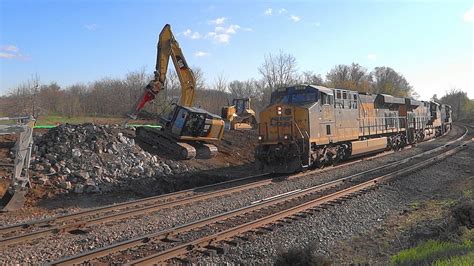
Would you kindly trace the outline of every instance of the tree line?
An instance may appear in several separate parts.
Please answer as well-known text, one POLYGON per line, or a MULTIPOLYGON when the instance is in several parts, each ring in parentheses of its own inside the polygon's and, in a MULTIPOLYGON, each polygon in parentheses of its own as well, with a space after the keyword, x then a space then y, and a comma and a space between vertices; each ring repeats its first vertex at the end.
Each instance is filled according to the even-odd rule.
MULTIPOLYGON (((279 53, 265 55, 263 63, 257 68, 260 78, 254 79, 228 81, 224 73, 218 74, 214 81, 209 82, 204 79, 203 71, 197 67, 192 67, 196 80, 195 105, 216 114, 220 114, 221 107, 229 104, 233 98, 251 98, 252 108, 259 112, 270 102, 271 93, 277 88, 301 83, 348 89, 370 93, 384 93, 402 97, 417 97, 416 93, 402 74, 389 67, 383 66, 375 68, 371 71, 356 63, 348 65, 335 65, 324 77, 312 71, 299 71, 296 58, 292 55, 280 51, 279 53)), ((129 73, 123 78, 105 78, 86 84, 79 83, 66 87, 62 87, 55 82, 48 84, 42 84, 37 76, 11 90, 6 96, 0 97, 0 115, 11 115, 38 114, 42 115, 57 114, 69 116, 121 116, 131 109, 143 92, 143 89, 153 77, 143 70, 129 73)), ((167 76, 164 90, 158 94, 153 104, 147 106, 144 113, 153 116, 167 112, 171 108, 172 104, 178 102, 180 94, 180 86, 176 71, 169 69, 167 76)), ((462 100, 457 103, 463 106, 457 109, 456 118, 462 118, 464 114, 470 110, 472 103, 464 92, 462 100)), ((438 100, 447 103, 457 98, 451 93, 462 93, 462 91, 454 91, 438 100)))

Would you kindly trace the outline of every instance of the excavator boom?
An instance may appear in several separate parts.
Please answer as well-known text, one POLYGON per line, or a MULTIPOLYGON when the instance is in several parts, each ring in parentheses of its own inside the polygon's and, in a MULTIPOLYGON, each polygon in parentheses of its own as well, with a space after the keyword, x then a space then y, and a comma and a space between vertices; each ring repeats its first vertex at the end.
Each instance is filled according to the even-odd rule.
POLYGON ((145 88, 145 90, 142 96, 138 101, 134 109, 127 115, 135 120, 137 115, 141 111, 148 102, 153 100, 156 96, 164 87, 170 56, 172 60, 181 85, 181 95, 179 104, 182 106, 191 107, 194 101, 194 96, 196 84, 194 75, 192 71, 189 67, 186 61, 182 51, 172 33, 170 25, 166 24, 160 34, 157 46, 157 56, 154 77, 145 88))
POLYGON ((181 85, 181 95, 179 103, 175 105, 174 109, 165 119, 163 130, 159 131, 153 129, 139 128, 136 133, 141 140, 155 146, 160 146, 164 150, 169 151, 181 159, 191 159, 195 157, 204 158, 209 158, 217 154, 217 149, 214 145, 205 143, 209 141, 218 141, 222 138, 224 127, 224 122, 221 118, 202 109, 193 107, 195 89, 196 83, 194 75, 187 63, 182 51, 172 33, 170 25, 166 24, 160 34, 157 49, 156 65, 154 75, 154 79, 149 82, 145 89, 144 93, 128 116, 135 119, 140 111, 149 101, 153 100, 156 96, 164 87, 168 67, 170 58, 171 58, 181 85))

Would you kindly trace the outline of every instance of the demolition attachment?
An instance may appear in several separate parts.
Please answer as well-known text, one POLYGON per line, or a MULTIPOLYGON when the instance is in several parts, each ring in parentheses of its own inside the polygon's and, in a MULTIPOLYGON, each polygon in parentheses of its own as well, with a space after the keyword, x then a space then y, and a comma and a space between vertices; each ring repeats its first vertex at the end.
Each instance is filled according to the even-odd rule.
POLYGON ((0 117, 0 135, 15 134, 19 135, 14 147, 15 157, 13 166, 13 176, 12 181, 7 190, 0 201, 0 212, 13 211, 22 208, 26 200, 26 195, 30 187, 30 183, 28 171, 30 163, 30 160, 33 143, 33 129, 35 121, 33 117, 15 117, 11 118, 7 117, 0 117))

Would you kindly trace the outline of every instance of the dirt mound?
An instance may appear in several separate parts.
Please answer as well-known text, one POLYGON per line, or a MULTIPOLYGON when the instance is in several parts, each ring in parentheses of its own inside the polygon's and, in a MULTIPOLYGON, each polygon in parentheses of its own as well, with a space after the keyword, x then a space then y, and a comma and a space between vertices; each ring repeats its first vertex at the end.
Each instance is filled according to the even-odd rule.
POLYGON ((474 201, 468 201, 458 204, 453 210, 453 216, 455 220, 459 226, 465 226, 469 229, 470 229, 474 228, 474 201))

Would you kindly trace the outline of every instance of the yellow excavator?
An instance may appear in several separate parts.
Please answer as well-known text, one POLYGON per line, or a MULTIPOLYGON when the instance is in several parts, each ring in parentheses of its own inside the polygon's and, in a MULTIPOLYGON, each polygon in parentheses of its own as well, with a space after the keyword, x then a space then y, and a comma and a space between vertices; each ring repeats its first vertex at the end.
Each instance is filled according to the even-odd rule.
POLYGON ((217 147, 209 142, 213 142, 220 141, 223 135, 224 129, 224 122, 219 116, 199 108, 193 107, 196 84, 195 78, 185 59, 182 51, 172 33, 170 25, 166 24, 160 34, 157 49, 157 56, 154 77, 145 88, 142 96, 133 109, 128 115, 131 119, 136 119, 139 112, 147 103, 153 100, 160 91, 164 89, 164 85, 168 68, 169 60, 171 58, 176 70, 181 86, 181 96, 178 104, 174 105, 174 108, 166 117, 162 118, 162 126, 161 130, 143 127, 138 128, 136 133, 137 137, 145 142, 159 147, 174 155, 177 159, 210 158, 217 154, 217 147))
POLYGON ((250 98, 238 98, 233 100, 232 105, 226 106, 222 108, 222 116, 224 119, 226 125, 226 129, 233 130, 242 130, 253 129, 257 128, 257 122, 256 118, 255 111, 251 109, 250 104, 250 98))

